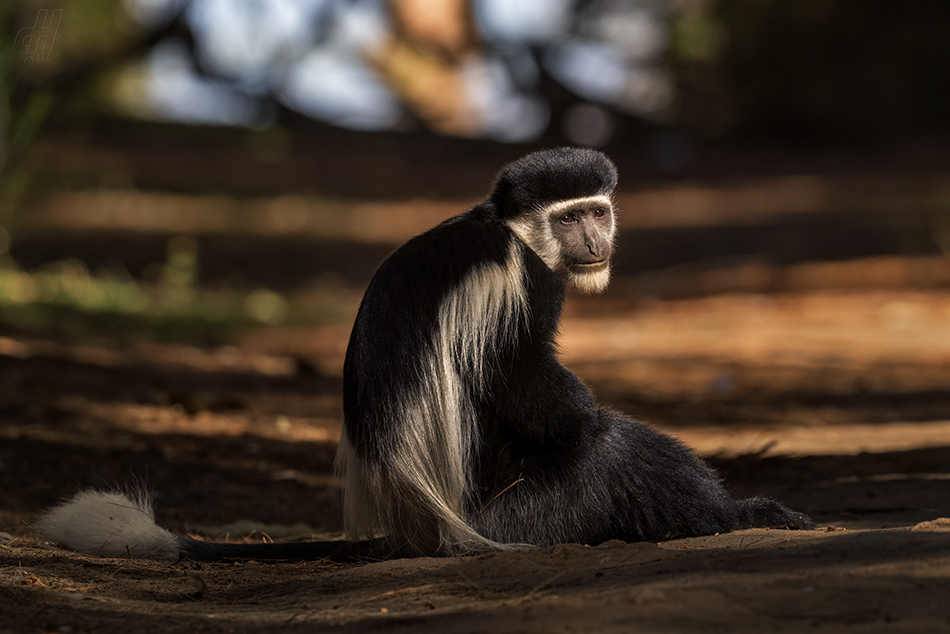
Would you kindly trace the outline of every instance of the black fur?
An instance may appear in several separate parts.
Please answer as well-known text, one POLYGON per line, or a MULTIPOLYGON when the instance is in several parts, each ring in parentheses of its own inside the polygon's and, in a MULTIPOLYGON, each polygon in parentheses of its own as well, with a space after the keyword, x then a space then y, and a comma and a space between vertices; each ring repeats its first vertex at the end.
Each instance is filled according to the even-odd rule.
POLYGON ((367 288, 351 333, 344 366, 344 415, 346 431, 362 458, 385 459, 399 439, 399 421, 391 419, 393 402, 402 393, 415 391, 417 382, 425 380, 424 357, 429 351, 440 304, 446 292, 457 285, 466 274, 485 262, 503 263, 510 238, 507 231, 486 207, 481 207, 447 221, 404 244, 380 266, 367 288))
POLYGON ((505 166, 496 177, 490 201, 499 217, 509 219, 552 202, 601 194, 609 194, 615 189, 617 182, 616 166, 602 153, 595 150, 562 147, 535 153, 505 166))
POLYGON ((757 526, 812 528, 811 520, 766 498, 732 499, 714 472, 677 441, 597 403, 584 383, 558 362, 555 341, 564 295, 563 280, 535 252, 551 249, 552 239, 521 222, 553 203, 592 196, 609 196, 616 184, 616 170, 607 157, 597 151, 563 148, 530 155, 503 168, 487 201, 407 242, 382 264, 367 289, 352 332, 344 367, 344 433, 339 454, 345 475, 350 542, 315 542, 300 544, 216 544, 175 536, 154 524, 151 506, 135 496, 81 495, 51 511, 38 525, 57 542, 94 554, 157 552, 166 559, 180 554, 201 560, 372 559, 397 556, 460 554, 509 545, 546 545, 567 542, 595 544, 608 540, 656 540, 716 533, 757 526))
MULTIPOLYGON (((611 539, 635 541, 702 535, 755 526, 811 528, 810 519, 762 497, 736 501, 727 493, 716 474, 679 442, 647 426, 597 404, 586 385, 557 360, 555 340, 564 294, 563 282, 529 249, 521 249, 519 266, 525 283, 528 310, 505 331, 499 331, 486 363, 487 380, 480 384, 458 367, 475 412, 477 442, 471 456, 469 485, 459 514, 480 534, 495 542, 542 545, 564 542, 595 544, 611 539)), ((442 300, 466 275, 490 262, 503 266, 512 242, 518 240, 504 221, 559 200, 612 192, 617 173, 603 153, 564 148, 527 157, 502 169, 488 201, 408 242, 382 265, 367 290, 352 333, 344 371, 345 431, 360 460, 388 462, 406 431, 391 404, 418 391, 419 382, 429 380, 427 362, 442 300)), ((419 546, 430 551, 430 541, 419 546)))

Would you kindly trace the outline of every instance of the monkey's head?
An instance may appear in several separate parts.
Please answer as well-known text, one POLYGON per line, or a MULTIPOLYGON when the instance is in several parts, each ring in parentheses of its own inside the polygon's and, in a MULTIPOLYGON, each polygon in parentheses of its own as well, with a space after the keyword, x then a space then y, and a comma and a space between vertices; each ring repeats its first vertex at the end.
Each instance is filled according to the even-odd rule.
POLYGON ((490 200, 505 223, 531 249, 568 285, 587 293, 603 292, 609 282, 610 262, 616 230, 615 214, 611 196, 617 182, 617 169, 607 156, 596 150, 563 147, 535 152, 503 167, 496 179, 490 200))

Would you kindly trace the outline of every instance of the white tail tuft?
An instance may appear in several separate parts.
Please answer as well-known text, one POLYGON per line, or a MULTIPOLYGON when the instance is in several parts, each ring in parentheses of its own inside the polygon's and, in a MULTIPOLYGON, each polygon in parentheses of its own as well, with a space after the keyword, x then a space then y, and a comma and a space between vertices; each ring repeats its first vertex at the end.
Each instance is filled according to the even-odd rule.
POLYGON ((146 494, 131 495, 117 491, 105 491, 85 490, 47 512, 36 525, 37 529, 50 539, 58 544, 79 552, 105 557, 131 557, 174 560, 178 560, 180 549, 177 536, 155 524, 151 503, 146 494))

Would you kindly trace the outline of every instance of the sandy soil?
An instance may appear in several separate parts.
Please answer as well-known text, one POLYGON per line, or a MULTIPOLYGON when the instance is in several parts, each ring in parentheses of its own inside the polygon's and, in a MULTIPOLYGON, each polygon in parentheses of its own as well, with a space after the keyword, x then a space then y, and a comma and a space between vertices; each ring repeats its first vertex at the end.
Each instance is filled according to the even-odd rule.
POLYGON ((630 304, 571 302, 563 325, 564 360, 588 381, 602 399, 683 439, 715 463, 737 495, 768 494, 815 517, 821 529, 808 532, 754 530, 664 543, 572 545, 459 559, 419 559, 352 565, 274 563, 178 564, 91 558, 50 547, 29 528, 41 510, 81 486, 139 482, 154 490, 160 523, 171 529, 219 539, 295 539, 338 534, 337 486, 328 474, 340 426, 340 364, 346 328, 278 329, 253 333, 234 346, 211 350, 171 345, 81 345, 13 336, 0 339, 0 572, 0 632, 102 632, 419 631, 483 632, 666 631, 950 631, 950 519, 950 465, 950 295, 877 291, 766 296, 741 295, 630 304))

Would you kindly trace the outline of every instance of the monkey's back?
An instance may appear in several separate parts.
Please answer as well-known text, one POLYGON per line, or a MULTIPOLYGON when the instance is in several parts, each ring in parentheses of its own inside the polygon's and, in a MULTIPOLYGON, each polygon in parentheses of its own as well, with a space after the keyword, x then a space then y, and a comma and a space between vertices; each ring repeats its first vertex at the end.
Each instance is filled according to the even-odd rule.
POLYGON ((360 455, 377 457, 389 450, 392 439, 386 434, 399 422, 393 420, 392 404, 415 392, 431 371, 431 355, 433 340, 439 328, 439 312, 447 298, 473 271, 491 264, 505 266, 513 234, 496 218, 491 205, 483 205, 448 220, 402 245, 382 263, 370 282, 359 309, 348 345, 344 366, 344 415, 346 432, 360 455))

